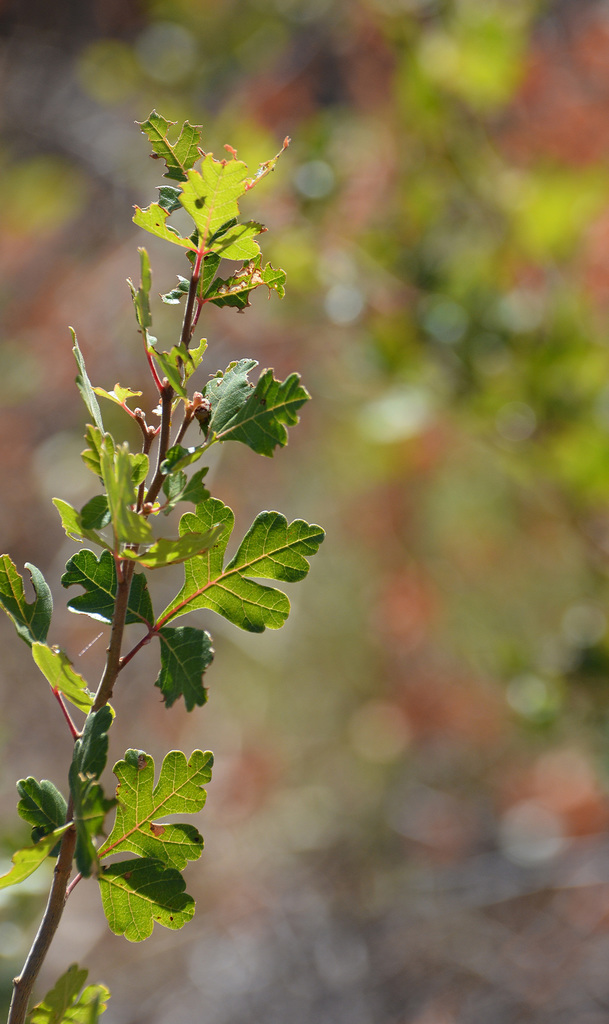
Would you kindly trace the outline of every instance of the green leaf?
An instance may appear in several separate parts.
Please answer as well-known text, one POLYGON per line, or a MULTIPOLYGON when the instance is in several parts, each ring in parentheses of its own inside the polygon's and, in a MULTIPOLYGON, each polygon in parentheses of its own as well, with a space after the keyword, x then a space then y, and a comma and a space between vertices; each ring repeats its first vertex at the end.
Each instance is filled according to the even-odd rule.
POLYGON ((207 445, 196 446, 185 448, 180 445, 174 445, 166 452, 166 457, 161 466, 161 472, 166 475, 182 470, 199 459, 207 448, 207 445))
POLYGON ((185 179, 186 173, 200 157, 201 125, 190 125, 187 120, 182 125, 179 136, 175 143, 170 143, 167 136, 168 129, 172 127, 178 122, 167 121, 164 117, 153 110, 147 119, 139 124, 143 134, 147 135, 156 158, 160 158, 165 161, 167 169, 164 176, 170 179, 181 181, 185 179))
POLYGON ((17 782, 17 788, 20 798, 17 808, 19 815, 27 822, 33 826, 31 838, 35 843, 64 824, 66 820, 67 806, 66 800, 53 783, 45 779, 39 782, 31 776, 17 782))
POLYGON ((106 764, 108 749, 108 732, 113 720, 112 710, 107 705, 94 712, 90 712, 85 722, 81 737, 75 741, 72 762, 78 772, 88 777, 99 778, 106 764))
POLYGON ((168 185, 163 185, 158 188, 159 194, 159 205, 170 214, 175 211, 181 209, 180 197, 181 189, 168 185))
POLYGON ((203 838, 192 825, 157 822, 161 816, 179 813, 198 813, 203 807, 207 798, 203 786, 210 781, 214 756, 208 751, 195 750, 188 760, 182 751, 171 751, 165 756, 157 784, 154 786, 154 762, 151 756, 141 751, 127 750, 124 759, 117 762, 113 770, 119 781, 116 792, 118 801, 115 825, 99 851, 100 860, 114 853, 133 852, 145 858, 152 858, 170 867, 183 868, 189 860, 196 860, 202 855, 203 838))
POLYGON ((146 568, 155 569, 182 562, 211 548, 215 543, 222 531, 221 527, 215 527, 203 534, 189 534, 176 539, 159 538, 153 545, 143 552, 135 553, 128 549, 123 552, 124 556, 133 559, 146 568))
POLYGON ((80 519, 83 529, 90 529, 97 530, 105 528, 110 521, 110 514, 107 497, 106 495, 96 495, 83 506, 80 512, 80 519))
POLYGON ((81 992, 89 972, 73 963, 58 980, 53 988, 47 993, 42 1001, 34 1006, 29 1015, 29 1024, 96 1024, 100 1016, 107 1008, 106 1004, 110 997, 110 993, 106 986, 99 984, 89 985, 81 992))
POLYGON ((224 553, 234 525, 234 514, 219 499, 211 498, 197 506, 195 513, 185 513, 180 520, 180 534, 201 533, 219 524, 224 527, 222 534, 214 547, 206 553, 185 563, 185 582, 183 588, 161 615, 157 623, 163 627, 168 621, 195 609, 207 608, 217 612, 236 625, 251 632, 260 632, 267 628, 280 628, 288 616, 290 607, 288 598, 282 591, 262 585, 255 580, 260 577, 292 582, 303 579, 309 569, 307 559, 316 552, 324 537, 324 532, 320 527, 297 520, 288 525, 284 516, 277 512, 262 512, 257 517, 230 563, 223 568, 224 553))
POLYGON ((72 762, 69 771, 69 780, 73 803, 77 839, 75 856, 78 870, 85 877, 89 877, 97 863, 97 854, 92 838, 101 833, 107 812, 116 804, 115 800, 106 798, 101 787, 96 783, 106 764, 108 748, 108 732, 114 717, 109 706, 104 706, 99 711, 88 714, 81 738, 77 739, 74 745, 72 762))
MULTIPOLYGON (((182 187, 181 203, 193 219, 199 233, 199 245, 205 249, 210 248, 212 237, 216 235, 216 240, 213 245, 214 252, 225 253, 227 235, 231 239, 231 231, 218 238, 216 234, 226 223, 239 217, 238 198, 245 194, 248 168, 241 160, 216 160, 210 152, 202 159, 201 172, 189 169, 186 181, 182 187)), ((249 234, 252 251, 245 258, 254 257, 259 251, 257 244, 251 240, 252 233, 249 234)))
MULTIPOLYGON (((102 552, 99 558, 89 549, 82 549, 67 561, 65 573, 61 576, 61 583, 66 588, 76 584, 84 587, 85 593, 71 598, 67 605, 72 612, 84 614, 104 622, 111 622, 117 593, 117 578, 114 557, 107 551, 102 552)), ((126 623, 150 626, 155 621, 145 574, 136 572, 133 577, 129 595, 126 623)))
POLYGON ((255 389, 248 380, 249 371, 258 364, 253 360, 241 359, 220 376, 215 377, 207 384, 204 394, 212 404, 212 415, 208 430, 220 441, 240 441, 259 454, 272 456, 276 446, 285 446, 289 440, 286 426, 295 426, 298 422, 298 411, 311 396, 301 384, 299 375, 293 372, 283 383, 274 379, 272 370, 268 369, 262 372, 255 389))
POLYGON ((216 253, 213 252, 204 257, 202 264, 198 288, 198 295, 202 300, 208 292, 211 286, 221 261, 221 257, 216 253))
POLYGON ((263 285, 267 287, 270 295, 271 291, 276 291, 280 298, 284 298, 286 274, 283 270, 273 268, 269 262, 263 269, 260 257, 246 262, 243 267, 228 279, 216 278, 204 294, 205 299, 220 307, 228 305, 241 310, 250 305, 249 298, 251 291, 258 287, 263 285))
POLYGON ((5 874, 0 877, 0 889, 18 884, 35 872, 51 852, 66 830, 71 827, 71 823, 62 826, 46 836, 33 846, 21 849, 14 854, 12 858, 13 867, 5 874))
POLYGON ((78 344, 74 330, 70 327, 70 331, 73 342, 73 352, 75 357, 79 372, 76 378, 76 383, 84 402, 98 429, 103 433, 104 429, 100 408, 96 398, 85 368, 84 358, 78 344))
POLYGON ((68 537, 80 541, 86 539, 106 549, 111 550, 111 545, 96 531, 84 526, 82 516, 68 503, 59 498, 54 498, 53 503, 59 512, 62 522, 63 527, 68 537))
POLYGON ((85 433, 85 439, 90 446, 81 453, 81 457, 87 467, 99 477, 101 477, 101 468, 100 463, 102 443, 105 439, 107 444, 115 445, 109 432, 105 434, 97 427, 88 423, 85 433))
POLYGON ((26 602, 23 580, 9 556, 5 554, 0 557, 0 605, 12 620, 18 634, 30 647, 36 641, 45 642, 52 617, 53 604, 51 592, 40 570, 30 563, 25 563, 25 567, 29 572, 36 596, 34 601, 30 603, 26 602))
POLYGON ((32 647, 32 655, 35 662, 53 689, 58 691, 79 709, 87 713, 93 704, 94 696, 87 688, 85 680, 73 669, 72 664, 65 653, 57 649, 51 648, 41 643, 34 643, 32 647))
POLYGON ((189 280, 178 274, 178 285, 171 291, 162 295, 161 296, 162 301, 167 304, 178 304, 184 296, 188 293, 190 285, 189 280))
POLYGON ((132 510, 129 506, 135 504, 136 496, 133 475, 133 465, 127 445, 109 446, 103 441, 100 460, 102 476, 107 494, 114 535, 117 543, 138 544, 151 543, 152 537, 151 527, 145 518, 132 510))
MULTIPOLYGON (((141 331, 147 348, 149 348, 152 341, 156 340, 149 333, 149 329, 152 325, 152 317, 150 307, 150 299, 149 295, 152 282, 150 263, 146 248, 140 247, 138 251, 140 255, 141 279, 139 288, 136 288, 131 279, 126 279, 131 292, 137 322, 141 331)), ((142 393, 134 391, 133 395, 142 393)), ((105 393, 106 397, 110 397, 109 393, 105 393)))
POLYGON ((145 940, 152 932, 155 922, 172 929, 180 929, 194 916, 195 900, 185 892, 185 882, 179 871, 151 858, 131 858, 124 861, 102 866, 98 880, 103 908, 110 928, 116 935, 124 935, 127 940, 134 942, 145 940))
POLYGON ((159 204, 153 203, 147 209, 142 209, 136 206, 133 221, 136 225, 156 236, 190 250, 197 252, 197 245, 189 238, 184 238, 171 226, 166 223, 169 215, 159 204))
POLYGON ((129 453, 129 458, 131 466, 132 478, 134 484, 137 488, 141 483, 145 481, 149 471, 149 457, 143 453, 129 453))
POLYGON ((174 508, 178 501, 189 501, 197 504, 209 497, 209 492, 203 484, 203 480, 210 467, 205 467, 198 471, 189 479, 183 471, 179 470, 164 478, 163 490, 167 498, 167 503, 163 510, 165 516, 174 508))
POLYGON ((159 352, 153 349, 153 354, 159 365, 163 374, 167 377, 170 383, 178 395, 186 399, 187 395, 184 385, 201 363, 207 344, 206 339, 202 339, 196 348, 188 348, 183 344, 175 346, 168 352, 159 352))
POLYGON ((163 627, 158 632, 161 648, 161 670, 155 683, 160 689, 168 709, 181 695, 184 699, 186 708, 189 712, 196 706, 201 706, 207 702, 207 691, 203 684, 203 676, 213 659, 212 638, 206 631, 191 627, 163 627))

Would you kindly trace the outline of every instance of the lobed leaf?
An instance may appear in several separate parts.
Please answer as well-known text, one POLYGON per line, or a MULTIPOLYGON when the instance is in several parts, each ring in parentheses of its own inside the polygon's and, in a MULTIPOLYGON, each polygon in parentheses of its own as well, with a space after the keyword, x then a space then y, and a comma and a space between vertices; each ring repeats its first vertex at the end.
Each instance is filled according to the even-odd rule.
POLYGON ((224 553, 234 525, 234 514, 219 499, 211 498, 199 505, 194 513, 185 513, 180 520, 180 534, 199 533, 218 525, 224 527, 216 545, 205 554, 185 562, 185 584, 159 618, 158 625, 163 627, 171 620, 192 610, 206 608, 216 611, 236 625, 251 632, 260 632, 267 628, 280 628, 288 617, 290 606, 288 598, 282 591, 262 585, 255 579, 260 577, 292 582, 302 579, 309 570, 307 559, 316 552, 324 537, 324 532, 320 527, 297 520, 288 525, 284 516, 277 512, 262 512, 256 518, 234 557, 227 566, 223 567, 224 553))
POLYGON ((217 540, 221 529, 214 527, 204 534, 189 534, 176 539, 170 539, 160 538, 145 551, 136 553, 127 549, 123 552, 124 556, 134 560, 145 568, 154 569, 181 563, 209 549, 217 540))
MULTIPOLYGON (((102 552, 99 558, 89 549, 82 549, 68 560, 65 573, 61 576, 61 583, 66 588, 77 584, 85 588, 85 593, 71 598, 66 605, 72 612, 84 614, 104 622, 112 621, 118 585, 114 557, 107 551, 102 552)), ((135 572, 133 578, 129 595, 126 623, 150 626, 155 621, 145 574, 135 572)))
POLYGON ((109 926, 114 933, 134 942, 145 940, 152 933, 155 922, 172 929, 179 929, 194 916, 195 900, 185 892, 185 883, 181 873, 157 860, 146 858, 131 858, 124 861, 102 866, 98 880, 103 907, 109 926))
POLYGON ((174 180, 184 180, 187 172, 199 158, 201 154, 199 148, 201 140, 201 125, 191 125, 187 120, 182 125, 179 136, 175 143, 170 143, 167 136, 167 131, 177 123, 166 119, 153 110, 146 120, 138 123, 142 131, 150 140, 155 157, 164 159, 167 169, 164 176, 174 180))
POLYGON ((100 860, 114 853, 130 851, 175 868, 183 868, 189 860, 199 859, 203 848, 203 839, 192 825, 161 823, 155 820, 162 816, 178 813, 196 813, 203 808, 206 798, 203 785, 211 780, 212 752, 194 751, 189 759, 180 751, 171 751, 165 756, 157 784, 154 787, 154 762, 151 756, 136 750, 127 750, 124 760, 118 761, 113 770, 119 780, 116 792, 118 803, 114 827, 99 851, 100 860))
POLYGON ((82 676, 75 672, 71 662, 64 652, 41 643, 33 643, 32 648, 32 655, 35 662, 51 686, 54 691, 58 691, 80 710, 87 713, 93 704, 94 696, 87 688, 86 683, 82 676))
POLYGON ((42 1001, 34 1006, 29 1015, 29 1024, 96 1024, 100 1016, 106 1009, 110 994, 106 986, 100 984, 90 985, 81 991, 89 973, 73 963, 58 980, 53 988, 47 993, 42 1001))
POLYGON ((257 364, 255 360, 243 359, 231 365, 223 375, 214 377, 206 386, 204 393, 212 404, 212 414, 208 430, 219 441, 240 441, 259 454, 272 456, 277 446, 285 446, 289 440, 286 426, 294 426, 299 422, 298 411, 311 396, 300 383, 300 376, 294 372, 283 382, 275 380, 272 369, 263 371, 255 388, 248 380, 249 371, 257 364))
POLYGON ((106 444, 110 445, 114 445, 113 439, 109 433, 104 434, 98 427, 88 423, 85 432, 85 439, 90 446, 81 453, 81 457, 87 467, 99 477, 101 477, 101 464, 100 466, 102 442, 105 440, 106 444))
POLYGON ((40 570, 30 563, 24 563, 29 572, 36 596, 33 602, 28 603, 25 596, 23 580, 9 556, 5 554, 0 557, 0 605, 11 618, 18 634, 30 647, 35 641, 45 642, 52 617, 53 604, 51 592, 40 570))
POLYGON ((162 509, 166 516, 174 508, 178 501, 189 501, 197 504, 209 497, 209 492, 203 483, 204 478, 208 472, 209 467, 205 467, 193 474, 190 480, 182 470, 178 470, 165 477, 163 484, 163 490, 168 502, 162 509))
POLYGON ((207 691, 203 684, 203 675, 211 663, 214 655, 211 636, 205 631, 191 627, 163 627, 158 632, 161 648, 161 669, 155 684, 160 688, 166 707, 171 707, 179 697, 183 697, 188 711, 193 710, 195 706, 201 706, 207 702, 207 691))
POLYGON ((93 389, 96 394, 107 399, 124 408, 126 407, 126 403, 129 398, 141 396, 142 391, 133 391, 127 387, 123 387, 118 383, 116 383, 111 393, 100 387, 96 387, 93 389))
MULTIPOLYGON (((202 160, 201 171, 188 170, 179 201, 193 219, 199 234, 199 246, 207 250, 213 247, 213 251, 226 255, 225 249, 234 242, 238 244, 239 236, 232 236, 231 231, 239 229, 235 222, 239 216, 238 200, 245 192, 248 169, 244 162, 236 160, 216 160, 210 152, 202 160), (224 234, 218 233, 230 220, 236 226, 224 234)), ((258 230, 248 235, 251 250, 246 257, 235 256, 226 258, 251 258, 260 251, 252 236, 260 230, 259 224, 258 230)))

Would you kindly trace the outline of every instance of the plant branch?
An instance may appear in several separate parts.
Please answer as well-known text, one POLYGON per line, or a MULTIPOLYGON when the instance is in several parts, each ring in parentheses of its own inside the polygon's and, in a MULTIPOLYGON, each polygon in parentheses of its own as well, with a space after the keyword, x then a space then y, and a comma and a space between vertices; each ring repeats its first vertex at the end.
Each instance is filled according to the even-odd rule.
POLYGON ((111 632, 110 642, 107 652, 107 658, 105 667, 91 711, 95 712, 105 705, 112 696, 113 687, 119 672, 122 642, 128 606, 128 602, 131 584, 136 564, 132 559, 124 559, 123 564, 123 571, 118 583, 111 632))
MULTIPOLYGON (((76 841, 76 831, 73 826, 65 834, 62 840, 47 904, 40 926, 21 973, 13 982, 13 994, 7 1024, 24 1024, 31 992, 60 922, 65 905, 67 886, 72 867, 76 841)), ((72 819, 73 810, 71 798, 67 810, 67 821, 72 819)))
POLYGON ((194 327, 193 316, 194 305, 197 293, 202 263, 203 259, 206 254, 205 250, 202 249, 197 252, 190 282, 189 290, 186 304, 180 342, 188 350, 194 327))
POLYGON ((161 489, 164 478, 161 468, 169 446, 174 391, 165 378, 161 393, 161 426, 156 473, 146 496, 146 504, 153 503, 161 489))

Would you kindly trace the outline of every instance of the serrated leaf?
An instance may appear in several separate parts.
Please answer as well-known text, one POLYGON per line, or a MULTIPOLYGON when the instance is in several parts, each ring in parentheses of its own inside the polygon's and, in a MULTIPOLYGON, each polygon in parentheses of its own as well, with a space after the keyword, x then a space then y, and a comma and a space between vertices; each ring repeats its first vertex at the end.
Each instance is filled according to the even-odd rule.
POLYGON ((32 647, 32 655, 35 662, 53 689, 58 691, 83 712, 87 713, 93 704, 94 696, 90 693, 82 676, 75 672, 71 662, 65 653, 41 643, 34 643, 32 647))
POLYGON ((168 212, 158 204, 154 203, 144 210, 136 206, 133 221, 136 225, 154 235, 179 246, 196 252, 198 246, 189 238, 184 238, 171 226, 167 224, 168 212))
MULTIPOLYGON (((84 587, 85 593, 71 598, 66 605, 72 612, 84 614, 104 622, 111 622, 117 593, 117 581, 115 561, 112 555, 106 551, 102 552, 99 558, 89 549, 82 549, 68 560, 65 573, 61 576, 61 583, 66 588, 76 584, 84 587)), ((129 595, 126 624, 140 624, 149 626, 155 621, 145 574, 135 572, 133 578, 129 595)))
POLYGON ((79 372, 76 378, 76 383, 84 402, 98 429, 103 433, 104 429, 100 408, 92 388, 91 383, 87 374, 83 355, 78 345, 77 339, 74 330, 69 328, 73 342, 73 352, 75 357, 79 372))
POLYGON ((160 688, 167 709, 177 700, 181 695, 189 712, 196 706, 201 706, 207 702, 207 691, 203 684, 203 675, 211 663, 214 655, 211 636, 205 631, 191 627, 163 627, 158 632, 161 648, 161 669, 155 684, 160 688))
MULTIPOLYGON (((193 219, 199 233, 199 245, 205 249, 211 248, 211 239, 216 235, 213 251, 225 254, 227 242, 234 228, 219 237, 216 234, 227 222, 239 218, 238 198, 246 192, 247 166, 240 160, 215 160, 212 153, 208 153, 201 162, 201 172, 189 170, 182 188, 181 203, 193 219)), ((254 257, 260 251, 250 232, 250 243, 254 250, 250 252, 246 258, 254 257)))
POLYGON ((275 380, 272 369, 264 370, 254 388, 248 380, 249 371, 258 364, 254 360, 242 359, 237 362, 220 377, 214 377, 206 386, 204 393, 211 403, 213 409, 208 431, 222 442, 232 440, 244 443, 257 453, 272 457, 276 446, 285 446, 288 441, 287 427, 298 424, 298 411, 310 397, 296 373, 290 375, 282 382, 275 380))
POLYGON ((69 538, 80 541, 86 539, 106 549, 111 550, 111 545, 95 530, 85 527, 83 523, 81 514, 68 503, 59 498, 54 498, 53 503, 57 509, 61 518, 63 528, 69 538))
POLYGON ((191 125, 187 120, 182 125, 179 136, 175 143, 170 143, 167 134, 169 129, 178 122, 167 121, 164 117, 153 110, 147 119, 139 124, 143 134, 147 136, 151 144, 155 156, 164 160, 167 168, 164 177, 175 180, 184 180, 186 173, 200 157, 199 147, 201 140, 201 125, 191 125))
POLYGON ((155 922, 172 929, 180 929, 194 916, 195 900, 185 892, 185 882, 179 871, 151 858, 131 858, 124 861, 103 866, 98 879, 103 908, 111 931, 133 942, 145 940, 152 932, 155 922))
POLYGON ((275 290, 280 298, 284 298, 286 274, 283 270, 273 268, 269 262, 263 269, 260 257, 245 263, 243 267, 228 279, 217 278, 204 294, 205 300, 211 302, 220 307, 228 305, 241 310, 249 305, 249 298, 251 291, 263 285, 268 288, 269 292, 275 290))
POLYGON ((320 527, 297 520, 288 525, 284 516, 277 512, 263 512, 258 515, 230 563, 223 567, 224 553, 234 525, 234 514, 219 499, 211 498, 197 506, 195 513, 185 513, 180 520, 180 534, 200 533, 216 524, 223 526, 223 532, 215 546, 209 552, 185 562, 185 582, 182 589, 158 619, 158 626, 165 626, 167 622, 194 609, 208 608, 217 612, 236 625, 251 632, 260 632, 267 628, 280 628, 288 617, 290 606, 288 598, 282 591, 262 585, 255 579, 260 577, 292 582, 303 579, 309 569, 307 559, 316 552, 324 537, 324 532, 320 527))
POLYGON ((132 510, 129 506, 135 504, 136 496, 133 475, 133 462, 126 444, 118 446, 113 450, 103 441, 100 460, 101 471, 107 495, 114 535, 117 543, 138 544, 151 544, 152 536, 151 527, 145 518, 132 510))
POLYGON ((183 868, 189 860, 199 859, 203 848, 203 839, 193 825, 158 822, 159 817, 181 813, 198 813, 203 807, 207 798, 203 786, 210 781, 213 755, 208 751, 195 750, 188 760, 182 751, 171 751, 165 756, 157 784, 154 787, 154 762, 151 756, 141 751, 127 750, 124 760, 118 761, 113 770, 119 781, 116 792, 118 801, 115 825, 99 851, 100 861, 111 854, 129 851, 160 861, 167 866, 183 868))
POLYGON ((66 800, 53 783, 45 779, 39 782, 31 776, 17 782, 17 788, 20 798, 17 808, 19 815, 33 827, 31 837, 34 843, 63 825, 66 821, 67 805, 66 800))
POLYGON ((29 1013, 29 1024, 96 1024, 100 1016, 106 1009, 110 994, 106 986, 99 984, 89 985, 81 992, 89 972, 73 963, 40 1002, 29 1013))
POLYGON ((221 528, 214 528, 203 534, 189 534, 176 539, 169 539, 161 538, 145 551, 136 553, 126 549, 123 554, 148 569, 155 569, 182 562, 212 547, 221 532, 221 528))
POLYGON ((53 604, 51 592, 40 570, 30 563, 25 563, 25 567, 29 572, 36 596, 33 602, 27 603, 24 589, 23 580, 9 556, 5 554, 0 557, 0 605, 12 620, 18 634, 30 647, 37 641, 45 642, 52 617, 53 604))
POLYGON ((35 872, 51 852, 66 830, 71 827, 70 823, 54 830, 34 845, 17 851, 12 857, 13 867, 5 874, 0 877, 0 889, 18 884, 35 872))

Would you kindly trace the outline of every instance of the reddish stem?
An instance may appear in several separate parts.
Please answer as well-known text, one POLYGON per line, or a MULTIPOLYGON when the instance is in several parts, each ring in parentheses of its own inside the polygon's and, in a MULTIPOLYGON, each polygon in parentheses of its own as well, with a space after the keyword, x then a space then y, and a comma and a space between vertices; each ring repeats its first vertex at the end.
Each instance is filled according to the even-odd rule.
POLYGON ((56 698, 67 723, 73 739, 75 740, 80 738, 80 733, 73 722, 61 694, 58 689, 53 688, 52 692, 56 698))

